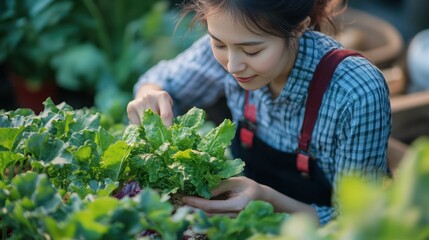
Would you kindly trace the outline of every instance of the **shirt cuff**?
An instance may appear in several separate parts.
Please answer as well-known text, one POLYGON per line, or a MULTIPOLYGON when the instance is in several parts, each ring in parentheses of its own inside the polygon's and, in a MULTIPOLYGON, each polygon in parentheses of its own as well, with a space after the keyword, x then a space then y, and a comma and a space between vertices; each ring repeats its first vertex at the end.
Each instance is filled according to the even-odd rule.
POLYGON ((312 207, 314 207, 319 218, 320 226, 322 226, 326 225, 326 224, 337 216, 337 212, 334 207, 323 206, 319 206, 314 204, 311 204, 312 207))

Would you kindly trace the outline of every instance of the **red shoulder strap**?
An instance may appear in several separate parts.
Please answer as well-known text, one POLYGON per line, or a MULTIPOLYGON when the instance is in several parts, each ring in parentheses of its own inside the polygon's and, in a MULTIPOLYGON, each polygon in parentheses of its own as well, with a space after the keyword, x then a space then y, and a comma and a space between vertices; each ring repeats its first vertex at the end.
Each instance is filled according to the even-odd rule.
POLYGON ((299 171, 307 173, 309 172, 308 165, 308 157, 309 159, 308 149, 314 127, 316 122, 323 96, 339 63, 349 56, 359 56, 363 57, 361 54, 351 50, 339 49, 335 49, 326 53, 317 66, 309 87, 309 91, 306 103, 304 119, 298 146, 297 167, 299 171))

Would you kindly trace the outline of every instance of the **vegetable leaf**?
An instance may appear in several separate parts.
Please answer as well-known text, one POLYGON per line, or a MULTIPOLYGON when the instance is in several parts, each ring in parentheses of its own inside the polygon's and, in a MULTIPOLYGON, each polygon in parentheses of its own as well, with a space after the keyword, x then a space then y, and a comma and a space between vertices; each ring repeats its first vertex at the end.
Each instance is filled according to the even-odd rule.
POLYGON ((209 153, 210 155, 218 157, 222 157, 225 153, 225 148, 229 146, 235 134, 235 126, 230 120, 226 119, 216 128, 213 129, 208 133, 203 138, 197 148, 198 150, 209 153))
POLYGON ((158 149, 163 143, 171 140, 171 134, 162 122, 161 118, 155 113, 150 109, 149 109, 145 111, 145 112, 142 119, 142 123, 145 133, 146 140, 147 140, 154 150, 158 149))
POLYGON ((104 176, 109 178, 114 181, 118 181, 128 161, 129 154, 131 149, 125 141, 119 141, 112 145, 105 151, 99 166, 103 169, 104 176))

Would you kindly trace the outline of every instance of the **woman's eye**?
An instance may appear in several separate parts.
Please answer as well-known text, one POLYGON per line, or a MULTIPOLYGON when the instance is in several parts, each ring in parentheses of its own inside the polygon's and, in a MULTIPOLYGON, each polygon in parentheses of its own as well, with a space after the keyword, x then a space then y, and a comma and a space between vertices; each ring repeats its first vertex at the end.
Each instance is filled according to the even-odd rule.
POLYGON ((247 52, 243 50, 244 53, 248 56, 253 56, 257 55, 260 51, 252 52, 247 52))
MULTIPOLYGON (((248 52, 242 49, 243 53, 247 55, 248 56, 254 56, 258 54, 261 50, 259 50, 255 52, 248 52)), ((227 47, 224 45, 212 44, 212 46, 216 49, 223 50, 227 47)))
POLYGON ((223 49, 226 47, 222 45, 217 45, 213 44, 213 46, 217 49, 223 49))

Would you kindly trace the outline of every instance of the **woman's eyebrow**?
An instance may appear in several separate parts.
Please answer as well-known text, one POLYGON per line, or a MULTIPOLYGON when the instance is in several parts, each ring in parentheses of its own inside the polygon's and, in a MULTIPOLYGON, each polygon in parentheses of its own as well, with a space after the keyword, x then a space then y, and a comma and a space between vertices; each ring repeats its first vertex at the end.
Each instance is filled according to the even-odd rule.
MULTIPOLYGON (((263 44, 263 42, 261 41, 249 41, 245 42, 236 43, 233 45, 246 46, 254 46, 263 44)), ((208 35, 217 41, 222 42, 222 41, 209 32, 208 31, 208 35)))

